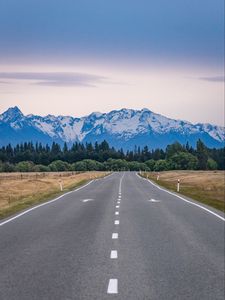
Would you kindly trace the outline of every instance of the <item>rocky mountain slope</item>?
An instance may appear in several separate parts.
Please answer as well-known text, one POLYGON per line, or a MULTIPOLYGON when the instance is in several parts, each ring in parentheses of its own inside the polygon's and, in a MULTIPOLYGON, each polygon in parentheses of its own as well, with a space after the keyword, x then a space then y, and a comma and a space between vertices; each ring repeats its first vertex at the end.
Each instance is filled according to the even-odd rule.
POLYGON ((9 143, 14 145, 21 142, 28 141, 47 143, 51 144, 54 141, 61 143, 67 142, 70 146, 74 142, 99 142, 105 139, 113 146, 117 148, 132 149, 135 145, 140 146, 148 145, 150 148, 165 147, 172 142, 177 141, 183 144, 188 141, 190 145, 195 146, 197 140, 201 138, 208 147, 220 147, 224 146, 225 136, 224 128, 219 126, 208 124, 195 124, 185 121, 171 119, 153 112, 147 109, 138 110, 128 109, 115 110, 108 113, 103 113, 95 112, 87 116, 81 118, 77 118, 70 116, 60 116, 48 115, 44 117, 30 114, 26 116, 20 111, 18 107, 8 108, 7 111, 0 115, 0 145, 5 145, 9 143))

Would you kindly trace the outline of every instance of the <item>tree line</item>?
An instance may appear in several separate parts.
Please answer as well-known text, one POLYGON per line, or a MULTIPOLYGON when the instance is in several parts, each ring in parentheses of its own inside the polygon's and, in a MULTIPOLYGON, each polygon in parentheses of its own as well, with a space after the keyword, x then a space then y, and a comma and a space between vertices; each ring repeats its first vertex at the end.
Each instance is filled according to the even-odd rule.
POLYGON ((224 170, 225 166, 225 148, 215 149, 217 148, 209 149, 201 140, 197 140, 196 149, 188 145, 190 144, 182 145, 177 142, 167 146, 165 150, 161 149, 154 149, 150 150, 147 146, 142 147, 136 147, 132 150, 124 152, 123 148, 118 150, 111 146, 105 141, 93 144, 89 143, 84 144, 80 143, 75 143, 69 148, 65 142, 63 148, 57 143, 53 142, 51 146, 38 143, 27 142, 19 144, 13 147, 11 144, 0 148, 0 172, 14 172, 12 171, 27 172, 32 171, 36 172, 59 171, 75 171, 98 170, 128 170, 135 171, 140 170, 153 171, 176 170, 224 170))

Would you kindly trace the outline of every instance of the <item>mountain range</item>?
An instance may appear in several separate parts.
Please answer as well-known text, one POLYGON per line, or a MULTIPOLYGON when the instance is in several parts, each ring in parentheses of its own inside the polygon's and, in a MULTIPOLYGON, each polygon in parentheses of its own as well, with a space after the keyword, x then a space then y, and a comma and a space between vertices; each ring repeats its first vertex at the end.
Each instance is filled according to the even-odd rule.
POLYGON ((10 143, 13 145, 27 141, 40 142, 44 144, 50 144, 54 141, 62 144, 65 142, 70 145, 75 142, 93 142, 107 140, 110 145, 116 148, 133 149, 135 145, 142 146, 146 145, 151 148, 165 148, 167 145, 177 141, 184 145, 187 142, 195 148, 196 142, 199 138, 209 147, 219 148, 224 146, 225 136, 225 128, 220 126, 200 123, 195 124, 185 121, 171 119, 151 111, 145 108, 141 110, 126 109, 114 110, 108 113, 104 113, 94 112, 87 116, 79 118, 68 116, 58 116, 50 115, 44 116, 32 115, 24 115, 18 107, 12 107, 0 115, 0 146, 6 145, 10 143))

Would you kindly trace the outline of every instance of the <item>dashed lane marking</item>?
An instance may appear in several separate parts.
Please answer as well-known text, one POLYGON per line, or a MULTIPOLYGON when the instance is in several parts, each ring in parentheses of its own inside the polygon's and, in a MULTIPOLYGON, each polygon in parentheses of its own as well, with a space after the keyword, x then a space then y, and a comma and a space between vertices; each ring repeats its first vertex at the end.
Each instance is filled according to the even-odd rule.
POLYGON ((118 292, 118 279, 110 279, 109 282, 107 292, 109 294, 117 294, 118 292))
POLYGON ((110 258, 113 259, 117 259, 118 257, 118 255, 117 250, 111 250, 110 258))
POLYGON ((113 233, 112 235, 112 239, 118 239, 118 233, 113 233))

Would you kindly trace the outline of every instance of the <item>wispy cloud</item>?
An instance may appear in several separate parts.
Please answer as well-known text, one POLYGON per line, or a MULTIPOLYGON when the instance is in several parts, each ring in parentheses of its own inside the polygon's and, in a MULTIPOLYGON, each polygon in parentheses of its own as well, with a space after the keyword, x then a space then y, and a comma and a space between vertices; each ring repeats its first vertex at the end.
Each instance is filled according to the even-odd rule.
POLYGON ((5 81, 0 81, 0 85, 1 84, 5 85, 3 84, 9 84, 9 82, 5 81))
POLYGON ((225 80, 225 79, 224 75, 219 76, 205 77, 200 77, 199 79, 201 80, 213 82, 224 82, 225 80))
POLYGON ((81 73, 73 72, 0 72, 0 79, 4 79, 3 83, 10 83, 10 80, 29 80, 33 82, 31 83, 35 85, 48 86, 77 86, 94 87, 100 83, 104 83, 107 79, 106 77, 97 75, 81 73))

